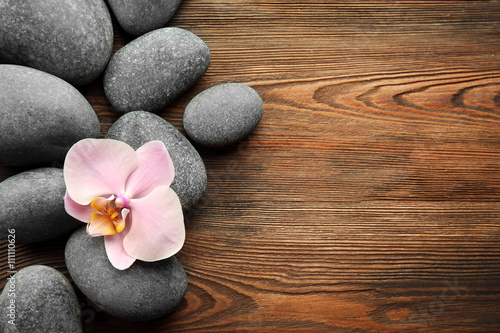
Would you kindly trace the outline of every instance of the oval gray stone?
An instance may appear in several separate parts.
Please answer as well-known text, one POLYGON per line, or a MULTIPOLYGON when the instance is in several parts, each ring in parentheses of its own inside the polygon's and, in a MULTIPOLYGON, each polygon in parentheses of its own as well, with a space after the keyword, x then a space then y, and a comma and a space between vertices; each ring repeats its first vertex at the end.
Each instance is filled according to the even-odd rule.
POLYGON ((34 333, 78 333, 83 332, 81 320, 81 311, 77 297, 69 281, 60 272, 53 268, 41 265, 33 265, 22 269, 14 275, 9 277, 0 297, 0 332, 7 333, 23 333, 27 332, 34 333))
POLYGON ((171 187, 177 194, 185 211, 194 206, 204 194, 207 183, 207 175, 205 165, 200 155, 184 135, 166 120, 159 116, 145 111, 134 111, 126 114, 119 118, 109 129, 106 138, 123 141, 136 149, 150 141, 157 140, 162 141, 165 145, 172 159, 175 170, 175 177, 171 187))
POLYGON ((141 0, 137 1, 107 0, 120 26, 128 33, 132 35, 138 36, 156 29, 164 27, 174 14, 182 1, 183 0, 171 0, 167 1, 163 0, 151 0, 145 1, 141 0))
POLYGON ((232 144, 245 138, 253 131, 258 124, 263 114, 263 102, 259 94, 252 88, 244 84, 238 83, 225 83, 208 88, 197 95, 190 101, 186 107, 183 119, 183 125, 189 137, 195 142, 205 146, 216 147, 232 144))
POLYGON ((75 231, 68 241, 65 250, 66 265, 73 280, 79 289, 93 302, 101 309, 111 315, 124 320, 135 321, 142 321, 151 320, 162 317, 173 311, 183 298, 187 290, 188 284, 186 274, 180 262, 173 256, 167 259, 154 262, 145 262, 137 260, 132 266, 124 270, 119 270, 113 267, 107 256, 104 243, 104 237, 93 237, 87 234, 84 226, 75 231))
POLYGON ((139 37, 126 45, 112 56, 105 73, 104 80, 104 89, 106 97, 117 111, 126 112, 141 110, 157 112, 165 107, 184 91, 196 82, 206 71, 210 62, 210 53, 208 47, 199 37, 184 29, 170 27, 155 30, 139 37))
POLYGON ((113 30, 110 14, 103 0, 15 0, 0 0, 0 60, 4 62, 28 66, 39 69, 59 77, 74 85, 81 85, 89 83, 98 77, 103 71, 111 55, 113 43, 113 30))
POLYGON ((63 200, 66 190, 62 169, 54 168, 40 168, 22 172, 12 176, 0 183, 0 201, 2 205, 0 212, 0 237, 6 239, 10 230, 14 229, 16 243, 30 243, 50 240, 67 234, 83 224, 66 213, 63 200))
POLYGON ((13 166, 43 164, 49 164, 55 161, 63 162, 67 152, 72 145, 81 139, 89 137, 96 138, 100 136, 100 126, 96 113, 88 102, 80 92, 68 83, 54 76, 38 70, 23 66, 13 65, 0 65, 0 164, 13 166))

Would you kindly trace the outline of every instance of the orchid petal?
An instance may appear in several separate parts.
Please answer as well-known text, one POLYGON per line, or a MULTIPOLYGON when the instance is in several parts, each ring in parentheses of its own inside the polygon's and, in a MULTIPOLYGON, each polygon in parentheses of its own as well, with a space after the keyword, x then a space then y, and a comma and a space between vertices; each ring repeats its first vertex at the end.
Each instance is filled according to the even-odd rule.
POLYGON ((105 236, 105 245, 106 251, 108 258, 113 266, 119 270, 123 270, 128 268, 134 263, 136 259, 129 255, 125 250, 123 244, 123 240, 127 233, 129 228, 127 227, 124 231, 115 235, 109 236, 105 236))
POLYGON ((89 205, 81 205, 77 203, 66 193, 64 197, 64 206, 67 213, 74 218, 86 223, 90 223, 90 217, 92 209, 93 208, 89 205))
POLYGON ((174 178, 175 173, 173 164, 170 156, 164 144, 160 141, 151 141, 142 146, 136 151, 139 162, 137 167, 131 174, 126 183, 126 191, 130 196, 132 198, 142 198, 149 194, 152 190, 158 186, 170 186, 174 178))
POLYGON ((130 214, 131 222, 130 230, 124 239, 123 245, 128 254, 138 259, 145 261, 155 261, 165 259, 175 254, 182 248, 185 238, 185 229, 182 209, 179 198, 170 187, 160 186, 153 190, 150 194, 143 198, 130 200, 130 206, 131 210, 130 214))
POLYGON ((87 226, 87 233, 92 236, 113 235, 117 233, 112 220, 111 221, 107 215, 103 215, 92 210, 90 217, 90 222, 87 226))
POLYGON ((83 139, 75 144, 68 152, 66 158, 64 168, 64 177, 66 184, 68 193, 75 202, 84 205, 89 204, 94 198, 98 196, 123 193, 125 186, 128 177, 136 167, 138 163, 137 155, 132 147, 123 142, 107 139, 83 139))

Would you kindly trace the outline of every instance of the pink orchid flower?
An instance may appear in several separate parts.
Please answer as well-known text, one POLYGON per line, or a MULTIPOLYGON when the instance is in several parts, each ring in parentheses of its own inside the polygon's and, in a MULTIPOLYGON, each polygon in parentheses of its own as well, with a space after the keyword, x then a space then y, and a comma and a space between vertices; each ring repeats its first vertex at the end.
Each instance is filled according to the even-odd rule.
POLYGON ((182 207, 178 195, 169 187, 174 178, 174 167, 167 150, 161 141, 152 141, 135 150, 124 142, 107 139, 85 139, 76 143, 67 153, 63 171, 67 190, 64 200, 67 213, 87 224, 87 232, 92 236, 104 236, 106 253, 112 265, 118 269, 123 270, 131 266, 136 259, 149 262, 165 259, 177 253, 183 245, 185 237, 185 230, 182 207))

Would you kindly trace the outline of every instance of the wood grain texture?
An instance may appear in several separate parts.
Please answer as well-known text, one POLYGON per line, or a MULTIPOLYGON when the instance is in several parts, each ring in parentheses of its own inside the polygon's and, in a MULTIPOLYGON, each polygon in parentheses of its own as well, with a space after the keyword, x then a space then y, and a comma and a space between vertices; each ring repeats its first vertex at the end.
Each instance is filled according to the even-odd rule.
MULTIPOLYGON (((221 82, 243 82, 257 89, 265 103, 265 113, 256 131, 240 144, 217 150, 198 147, 207 167, 209 182, 207 192, 200 204, 187 214, 187 242, 178 256, 188 273, 189 290, 178 309, 166 318, 146 323, 125 323, 105 314, 79 293, 86 333, 130 332, 500 332, 500 1, 339 1, 319 0, 288 3, 283 0, 185 0, 169 25, 188 29, 204 39, 211 51, 213 61, 204 77, 160 114, 182 131, 182 111, 196 93, 221 82)), ((18 245, 16 254, 17 268, 46 263, 69 276, 63 258, 65 238, 44 244, 18 245)), ((81 89, 98 114, 103 135, 119 116, 106 101, 100 80, 81 89)), ((116 26, 115 51, 132 39, 116 26)), ((14 168, 1 168, 0 180, 23 170, 14 168)), ((0 270, 0 286, 4 286, 8 273, 0 270)), ((0 245, 5 265, 7 246, 3 240, 0 245)))

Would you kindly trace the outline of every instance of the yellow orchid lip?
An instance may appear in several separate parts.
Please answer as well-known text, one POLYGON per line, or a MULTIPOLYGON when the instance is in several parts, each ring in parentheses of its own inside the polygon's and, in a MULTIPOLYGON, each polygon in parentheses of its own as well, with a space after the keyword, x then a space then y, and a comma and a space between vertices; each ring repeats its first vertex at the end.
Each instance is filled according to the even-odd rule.
POLYGON ((129 210, 127 208, 117 207, 115 201, 115 196, 108 197, 110 198, 97 197, 91 202, 91 206, 95 211, 91 211, 90 221, 87 227, 88 233, 93 236, 98 236, 113 235, 121 232, 125 229, 126 223, 126 216, 129 210))

